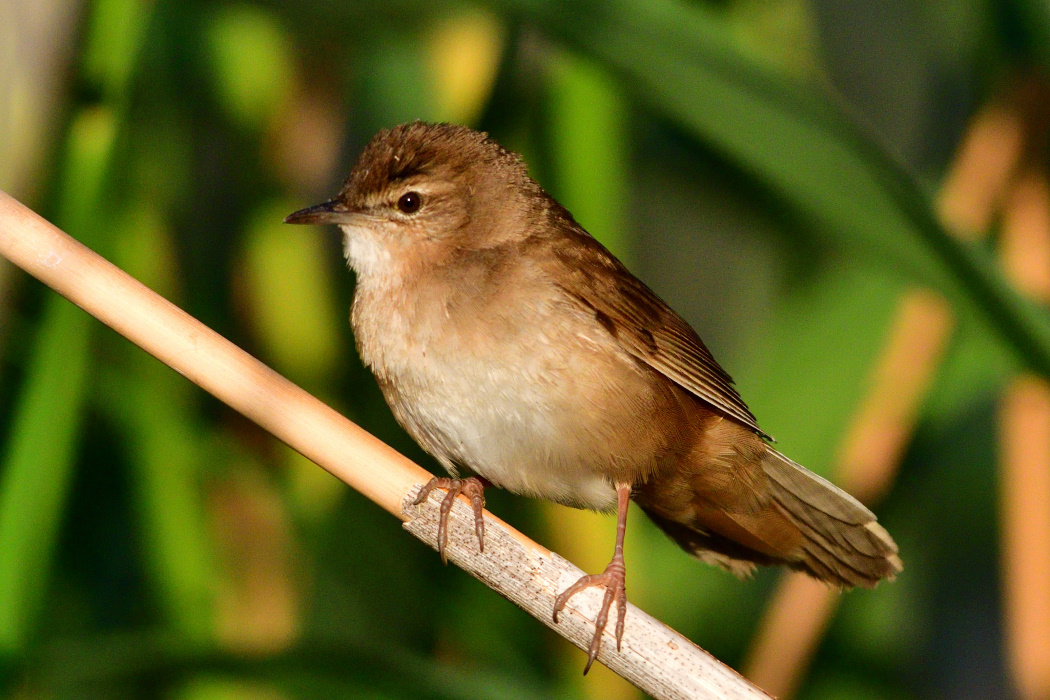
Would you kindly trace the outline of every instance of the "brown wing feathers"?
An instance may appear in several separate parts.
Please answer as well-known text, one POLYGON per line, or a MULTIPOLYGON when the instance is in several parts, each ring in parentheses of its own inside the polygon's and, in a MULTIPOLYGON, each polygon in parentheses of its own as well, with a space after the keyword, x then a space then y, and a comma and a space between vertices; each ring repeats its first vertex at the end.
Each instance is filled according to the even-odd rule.
POLYGON ((590 310, 627 351, 717 412, 734 420, 740 427, 728 431, 725 425, 717 432, 737 432, 736 442, 761 442, 746 454, 738 453, 731 467, 733 489, 711 491, 710 463, 684 464, 663 484, 649 483, 636 493, 637 500, 658 525, 692 555, 741 575, 749 573, 755 564, 782 563, 837 586, 873 586, 881 579, 893 576, 902 569, 896 545, 871 512, 851 496, 780 454, 758 438, 768 439, 723 370, 691 327, 640 281, 629 274, 618 261, 564 212, 566 232, 577 237, 582 245, 555 251, 563 268, 555 280, 568 273, 576 279, 563 290, 583 308, 590 310), (665 489, 693 491, 692 507, 682 504, 674 511, 658 506, 652 496, 665 489), (569 256, 587 256, 586 264, 569 256))
POLYGON ((567 223, 583 245, 553 251, 562 258, 563 271, 574 278, 574 284, 562 286, 566 294, 582 306, 591 310, 631 354, 705 402, 716 411, 736 420, 764 438, 771 439, 758 426, 755 418, 732 384, 732 379, 720 366, 695 332, 684 320, 643 283, 635 278, 604 248, 570 219, 567 223), (580 254, 589 257, 586 264, 566 256, 580 254), (608 269, 609 274, 594 274, 594 270, 608 269))

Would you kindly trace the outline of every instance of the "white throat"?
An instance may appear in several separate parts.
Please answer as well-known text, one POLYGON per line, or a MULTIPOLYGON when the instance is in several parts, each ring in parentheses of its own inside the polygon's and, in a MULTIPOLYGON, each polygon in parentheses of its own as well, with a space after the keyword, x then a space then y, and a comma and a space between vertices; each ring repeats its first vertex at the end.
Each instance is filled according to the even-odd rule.
POLYGON ((381 244, 370 230, 364 227, 340 225, 343 235, 344 255, 348 264, 359 277, 370 278, 383 277, 392 273, 393 264, 390 252, 387 247, 381 244))

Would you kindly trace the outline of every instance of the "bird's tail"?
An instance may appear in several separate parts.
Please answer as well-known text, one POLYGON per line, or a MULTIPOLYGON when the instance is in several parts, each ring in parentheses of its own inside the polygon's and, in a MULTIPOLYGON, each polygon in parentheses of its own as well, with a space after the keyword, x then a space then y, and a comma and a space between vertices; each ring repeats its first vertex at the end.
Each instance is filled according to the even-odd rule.
POLYGON ((718 565, 738 575, 748 575, 756 564, 783 564, 836 586, 849 587, 874 587, 881 579, 891 579, 903 569, 896 544, 884 528, 877 523, 874 514, 849 494, 767 446, 759 461, 764 478, 735 480, 737 487, 746 482, 754 491, 736 503, 746 502, 754 505, 748 508, 696 509, 694 519, 669 518, 648 503, 642 502, 642 506, 658 526, 687 551, 704 561, 718 565))
POLYGON ((761 465, 770 482, 773 502, 799 527, 803 536, 801 545, 794 558, 786 562, 792 568, 804 571, 820 579, 836 585, 872 587, 884 578, 891 579, 903 569, 896 543, 884 528, 878 524, 873 513, 846 492, 789 459, 772 448, 768 448, 761 465))

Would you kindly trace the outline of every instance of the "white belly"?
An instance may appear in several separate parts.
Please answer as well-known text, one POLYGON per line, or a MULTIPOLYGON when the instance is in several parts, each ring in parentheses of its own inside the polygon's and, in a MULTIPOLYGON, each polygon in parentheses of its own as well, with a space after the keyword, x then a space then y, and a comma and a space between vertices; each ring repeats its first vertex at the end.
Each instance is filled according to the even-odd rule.
POLYGON ((564 384, 567 378, 563 373, 550 371, 557 362, 547 362, 539 352, 533 367, 521 367, 519 363, 457 362, 455 368, 433 357, 421 359, 394 381, 398 387, 386 395, 400 422, 419 442, 451 471, 458 465, 466 467, 500 487, 513 492, 595 510, 613 509, 617 498, 607 470, 609 455, 585 449, 595 442, 587 437, 594 416, 571 413, 550 399, 551 384, 564 384))

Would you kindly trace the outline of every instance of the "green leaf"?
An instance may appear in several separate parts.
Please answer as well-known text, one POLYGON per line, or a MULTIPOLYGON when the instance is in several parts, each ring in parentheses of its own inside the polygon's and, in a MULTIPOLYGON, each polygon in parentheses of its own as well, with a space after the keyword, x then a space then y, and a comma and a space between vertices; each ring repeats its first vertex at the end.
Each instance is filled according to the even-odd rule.
MULTIPOLYGON (((93 319, 65 300, 52 295, 45 305, 26 377, 14 404, 12 421, 0 464, 0 652, 19 653, 25 644, 47 587, 50 563, 65 506, 88 385, 89 370, 96 360, 90 353, 93 319)), ((103 249, 109 233, 103 225, 106 188, 112 167, 125 97, 151 7, 136 0, 105 0, 92 8, 91 27, 85 51, 85 71, 103 90, 107 103, 82 109, 71 121, 60 174, 55 222, 89 246, 103 249), (127 35, 115 45, 98 46, 113 37, 105 30, 112 25, 127 35)))
POLYGON ((149 4, 124 0, 96 0, 92 4, 88 22, 83 63, 83 75, 97 85, 106 98, 119 102, 126 96, 134 71, 138 54, 146 33, 150 12, 149 4))
POLYGON ((629 243, 626 239, 627 220, 629 155, 627 127, 627 105, 611 76, 598 65, 567 53, 558 53, 552 62, 549 86, 550 157, 556 197, 573 213, 576 219, 607 247, 624 260, 629 259, 629 243))
POLYGON ((22 648, 44 597, 51 560, 71 479, 75 442, 86 391, 91 318, 65 299, 54 296, 48 299, 32 359, 14 414, 10 435, 3 457, 3 470, 0 482, 0 585, 0 652, 15 653, 22 648))
POLYGON ((252 5, 241 4, 224 7, 215 14, 207 29, 208 44, 218 99, 231 116, 245 128, 260 129, 282 109, 290 98, 292 87, 292 49, 290 39, 269 11, 252 5))
MULTIPOLYGON (((76 440, 86 396, 88 369, 94 363, 89 351, 93 322, 89 316, 59 296, 50 296, 45 305, 26 377, 14 408, 12 424, 0 463, 0 608, 0 651, 17 652, 24 645, 46 588, 50 564, 72 474, 76 440)), ((111 111, 101 107, 82 112, 71 125, 63 181, 68 183, 58 206, 58 223, 76 233, 91 246, 105 178, 116 133, 111 111)))

